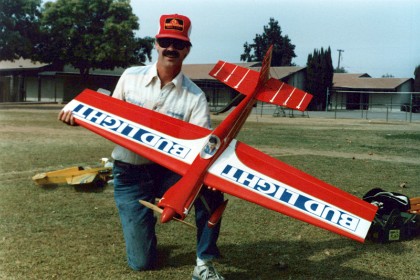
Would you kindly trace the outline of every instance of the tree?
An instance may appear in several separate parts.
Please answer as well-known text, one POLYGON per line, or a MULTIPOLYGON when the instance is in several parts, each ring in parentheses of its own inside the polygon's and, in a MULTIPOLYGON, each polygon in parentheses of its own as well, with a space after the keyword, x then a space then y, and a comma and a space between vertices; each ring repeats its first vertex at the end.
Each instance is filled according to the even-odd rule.
POLYGON ((278 23, 274 18, 270 18, 268 25, 264 26, 264 34, 256 34, 255 38, 253 39, 254 43, 250 44, 247 42, 243 45, 244 49, 244 53, 240 57, 241 61, 245 61, 249 62, 254 61, 262 61, 265 54, 270 45, 273 45, 272 66, 292 66, 292 59, 297 56, 294 51, 295 45, 291 44, 291 41, 287 35, 282 36, 281 28, 278 23))
POLYGON ((414 75, 414 92, 420 92, 420 65, 419 65, 415 68, 414 75))
POLYGON ((81 75, 86 78, 89 74, 90 69, 112 69, 116 67, 126 67, 131 64, 143 62, 147 59, 151 60, 151 51, 153 47, 153 38, 146 38, 142 39, 134 37, 134 30, 139 29, 138 18, 133 13, 129 0, 58 0, 54 2, 48 2, 43 6, 41 21, 42 42, 36 46, 37 57, 40 61, 57 65, 69 64, 79 70, 81 75))
POLYGON ((331 89, 333 82, 334 69, 332 64, 331 51, 329 46, 327 50, 321 49, 322 50, 315 49, 313 53, 308 55, 307 66, 307 77, 306 90, 310 93, 314 95, 314 99, 311 103, 311 109, 319 109, 324 110, 326 105, 327 89, 331 89))
POLYGON ((33 50, 33 45, 35 45, 39 37, 39 18, 40 14, 41 0, 0 0, 0 60, 10 60, 12 61, 21 57, 26 58, 31 58, 33 50))
POLYGON ((347 73, 347 72, 344 67, 339 67, 341 68, 336 68, 334 69, 334 73, 347 73))

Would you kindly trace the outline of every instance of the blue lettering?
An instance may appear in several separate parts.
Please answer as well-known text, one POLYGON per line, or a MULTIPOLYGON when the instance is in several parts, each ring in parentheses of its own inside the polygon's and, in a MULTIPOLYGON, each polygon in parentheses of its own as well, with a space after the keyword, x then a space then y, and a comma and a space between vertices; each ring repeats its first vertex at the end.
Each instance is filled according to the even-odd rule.
POLYGON ((82 104, 78 104, 73 110, 73 113, 78 117, 83 119, 88 122, 98 125, 107 131, 124 136, 132 141, 145 145, 162 152, 179 158, 185 158, 191 149, 169 140, 135 125, 125 121, 122 119, 109 115, 105 112, 103 112, 82 104))
POLYGON ((173 142, 166 139, 160 138, 158 142, 157 142, 155 146, 160 150, 161 150, 168 153, 172 148, 174 145, 174 143, 173 142))
POLYGON ((81 117, 86 118, 86 116, 94 109, 92 109, 81 104, 79 104, 73 111, 73 113, 81 117))
POLYGON ((108 117, 104 119, 104 120, 100 125, 106 128, 112 129, 117 128, 121 125, 121 123, 120 121, 108 116, 108 117))
POLYGON ((237 183, 245 187, 255 190, 260 193, 275 199, 307 213, 318 217, 324 220, 335 224, 349 230, 355 231, 360 221, 360 219, 333 207, 311 198, 303 194, 298 193, 284 186, 278 185, 265 179, 259 178, 258 176, 227 164, 221 174, 224 178, 237 183))
POLYGON ((95 110, 92 110, 89 114, 85 119, 95 123, 98 124, 103 122, 103 121, 107 116, 107 115, 102 113, 95 110))

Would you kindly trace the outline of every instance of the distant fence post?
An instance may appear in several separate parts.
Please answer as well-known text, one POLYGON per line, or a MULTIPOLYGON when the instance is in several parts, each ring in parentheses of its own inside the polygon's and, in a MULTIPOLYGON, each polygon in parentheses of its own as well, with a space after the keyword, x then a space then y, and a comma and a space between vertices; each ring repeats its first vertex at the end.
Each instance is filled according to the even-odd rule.
POLYGON ((329 88, 327 88, 326 95, 326 104, 325 111, 328 112, 329 100, 329 88))
POLYGON ((412 122, 412 118, 413 104, 413 94, 411 91, 410 96, 410 109, 409 120, 410 124, 412 122))

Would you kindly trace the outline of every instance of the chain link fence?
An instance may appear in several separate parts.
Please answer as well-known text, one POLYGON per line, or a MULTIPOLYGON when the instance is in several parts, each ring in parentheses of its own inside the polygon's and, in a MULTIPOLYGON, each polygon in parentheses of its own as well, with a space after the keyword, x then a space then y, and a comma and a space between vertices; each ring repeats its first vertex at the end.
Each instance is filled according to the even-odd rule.
POLYGON ((261 115, 271 115, 274 117, 313 117, 337 119, 361 119, 391 122, 395 121, 400 122, 420 122, 420 92, 384 92, 350 91, 335 91, 330 93, 327 102, 326 110, 322 111, 307 111, 303 112, 292 110, 279 106, 272 105, 259 102, 254 110, 254 114, 261 115))

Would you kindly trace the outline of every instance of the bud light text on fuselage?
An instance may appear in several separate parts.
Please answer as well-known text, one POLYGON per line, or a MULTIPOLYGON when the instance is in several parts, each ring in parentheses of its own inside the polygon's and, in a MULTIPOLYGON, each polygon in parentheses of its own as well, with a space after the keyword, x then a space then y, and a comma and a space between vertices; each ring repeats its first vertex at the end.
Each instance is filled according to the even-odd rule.
POLYGON ((115 134, 123 136, 133 141, 155 149, 167 154, 183 159, 187 156, 191 149, 187 147, 168 139, 164 138, 163 137, 127 121, 91 107, 80 103, 73 110, 73 114, 77 117, 83 119, 84 121, 100 127, 115 134))
POLYGON ((352 231, 356 231, 360 221, 358 217, 342 211, 332 206, 316 200, 302 193, 299 193, 284 185, 279 185, 228 164, 227 164, 220 175, 225 178, 243 186, 254 190, 271 198, 289 205, 293 208, 297 209, 317 218, 333 224, 339 227, 352 231))

